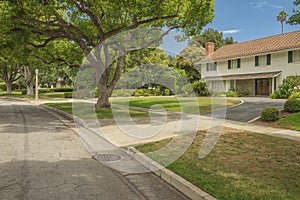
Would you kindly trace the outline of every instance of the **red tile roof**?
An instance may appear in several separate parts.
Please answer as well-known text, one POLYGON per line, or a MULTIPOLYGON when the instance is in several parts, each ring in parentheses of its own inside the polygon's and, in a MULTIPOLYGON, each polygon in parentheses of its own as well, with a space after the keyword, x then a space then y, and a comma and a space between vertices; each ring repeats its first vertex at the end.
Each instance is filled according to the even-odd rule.
POLYGON ((300 48, 300 31, 293 32, 272 36, 260 39, 244 42, 223 46, 213 53, 205 57, 201 62, 214 61, 229 59, 238 58, 251 55, 257 55, 276 51, 292 49, 300 48))

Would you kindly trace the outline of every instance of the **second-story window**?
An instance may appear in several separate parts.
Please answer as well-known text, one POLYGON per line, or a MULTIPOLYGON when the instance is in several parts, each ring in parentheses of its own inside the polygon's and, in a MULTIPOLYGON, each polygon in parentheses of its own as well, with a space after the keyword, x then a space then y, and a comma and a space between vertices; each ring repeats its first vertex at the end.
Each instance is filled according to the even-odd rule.
POLYGON ((241 67, 241 59, 235 59, 231 60, 228 60, 228 69, 237 69, 241 67))
POLYGON ((206 63, 206 71, 216 71, 217 69, 217 62, 213 62, 209 63, 206 63))
POLYGON ((258 66, 264 66, 271 65, 271 54, 269 54, 265 55, 255 56, 255 64, 256 68, 258 66))
POLYGON ((299 62, 300 62, 300 50, 295 50, 293 51, 289 51, 288 54, 288 63, 299 62))

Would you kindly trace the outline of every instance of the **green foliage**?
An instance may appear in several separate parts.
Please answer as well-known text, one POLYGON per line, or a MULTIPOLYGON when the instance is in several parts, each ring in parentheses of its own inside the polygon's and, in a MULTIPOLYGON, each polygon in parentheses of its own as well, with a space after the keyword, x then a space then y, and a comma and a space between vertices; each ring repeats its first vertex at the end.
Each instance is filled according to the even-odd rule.
POLYGON ((248 96, 250 95, 250 91, 248 89, 244 88, 237 88, 236 92, 239 97, 243 97, 248 96))
MULTIPOLYGON (((73 88, 39 88, 38 90, 39 94, 47 93, 51 93, 64 92, 73 92, 73 88)), ((27 93, 27 89, 23 89, 21 92, 22 95, 26 95, 27 93)), ((34 92, 35 94, 35 89, 34 92)))
POLYGON ((209 89, 208 91, 207 83, 204 81, 196 81, 192 83, 192 87, 194 90, 197 96, 209 96, 210 94, 209 89))
MULTIPOLYGON (((133 89, 116 89, 118 90, 114 90, 111 96, 114 97, 127 97, 134 96, 135 92, 135 90, 133 89)), ((142 94, 141 96, 143 96, 142 94)))
POLYGON ((165 89, 164 92, 164 96, 170 96, 170 90, 169 89, 165 89))
POLYGON ((261 120, 266 121, 275 121, 279 119, 280 118, 279 114, 279 110, 276 108, 265 108, 261 113, 261 120))
POLYGON ((64 92, 64 98, 72 98, 73 96, 73 92, 64 92))
MULTIPOLYGON (((300 24, 300 14, 299 9, 295 8, 294 10, 293 8, 293 13, 288 20, 287 23, 291 25, 295 25, 300 24)), ((295 7, 300 5, 300 0, 294 0, 293 3, 295 7)))
POLYGON ((3 82, 1 82, 0 85, 0 91, 5 91, 6 89, 6 84, 3 82))
POLYGON ((294 112, 299 112, 300 110, 300 99, 289 99, 285 102, 284 107, 284 109, 285 111, 293 113, 294 112))
POLYGON ((226 93, 226 97, 238 97, 238 96, 237 92, 233 91, 230 91, 226 93))
POLYGON ((300 92, 296 92, 292 94, 289 98, 290 99, 300 99, 300 92))
POLYGON ((290 76, 292 77, 285 77, 287 78, 283 79, 283 83, 279 86, 278 90, 275 91, 273 97, 277 99, 286 99, 290 96, 291 96, 294 91, 298 88, 300 84, 300 80, 299 77, 295 76, 290 76))
POLYGON ((215 50, 216 50, 222 46, 235 43, 232 37, 228 37, 224 38, 223 35, 223 33, 213 29, 209 28, 210 29, 205 30, 199 35, 194 36, 189 42, 190 45, 195 44, 199 44, 205 48, 205 43, 207 42, 211 42, 215 43, 215 50))

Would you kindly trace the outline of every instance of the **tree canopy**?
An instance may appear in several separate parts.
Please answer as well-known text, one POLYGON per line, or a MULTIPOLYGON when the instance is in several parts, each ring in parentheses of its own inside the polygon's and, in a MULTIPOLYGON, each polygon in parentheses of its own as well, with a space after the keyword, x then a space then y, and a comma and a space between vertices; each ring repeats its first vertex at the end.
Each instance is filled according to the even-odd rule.
POLYGON ((205 43, 207 42, 211 42, 215 43, 215 50, 225 45, 232 44, 234 43, 234 41, 232 37, 226 37, 224 38, 223 34, 224 33, 217 30, 210 28, 205 30, 199 34, 192 37, 188 42, 189 45, 200 45, 205 48, 205 43))
MULTIPOLYGON (((186 35, 190 36, 201 32, 202 27, 211 22, 214 16, 214 0, 170 0, 166 1, 156 0, 149 1, 139 0, 119 0, 115 1, 107 0, 54 0, 50 1, 46 0, 39 1, 21 0, 7 1, 1 5, 7 14, 10 24, 10 32, 17 32, 22 31, 30 34, 29 40, 25 41, 35 48, 42 48, 51 46, 55 46, 56 41, 61 41, 76 50, 75 55, 65 56, 73 53, 73 51, 59 53, 55 52, 56 48, 53 49, 49 48, 46 54, 40 57, 43 61, 47 63, 49 59, 58 61, 73 67, 78 65, 77 61, 74 57, 78 58, 78 48, 82 54, 88 58, 92 50, 96 48, 100 44, 121 33, 139 28, 162 28, 166 34, 171 30, 179 30, 186 35)), ((103 57, 108 58, 109 49, 105 44, 100 48, 104 52, 103 56, 95 56, 101 61, 96 64, 102 64, 102 73, 98 75, 98 84, 99 92, 98 101, 96 107, 98 108, 110 106, 108 98, 114 88, 116 83, 120 76, 126 56, 119 53, 116 62, 111 62, 110 66, 106 66, 103 57), (114 74, 112 79, 109 77, 114 74)))
MULTIPOLYGON (((293 13, 289 18, 287 22, 288 24, 293 25, 300 24, 300 14, 299 9, 295 8, 293 9, 293 13)), ((300 0, 294 0, 293 3, 295 7, 298 7, 300 4, 300 0)))

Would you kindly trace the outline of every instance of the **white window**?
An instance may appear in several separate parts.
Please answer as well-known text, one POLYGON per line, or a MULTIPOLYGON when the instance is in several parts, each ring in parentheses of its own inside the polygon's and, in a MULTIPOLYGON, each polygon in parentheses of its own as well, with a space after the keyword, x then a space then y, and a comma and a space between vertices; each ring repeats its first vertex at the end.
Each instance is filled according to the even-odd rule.
POLYGON ((217 69, 217 62, 213 62, 209 63, 206 63, 206 71, 216 71, 217 69))

